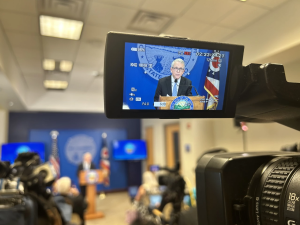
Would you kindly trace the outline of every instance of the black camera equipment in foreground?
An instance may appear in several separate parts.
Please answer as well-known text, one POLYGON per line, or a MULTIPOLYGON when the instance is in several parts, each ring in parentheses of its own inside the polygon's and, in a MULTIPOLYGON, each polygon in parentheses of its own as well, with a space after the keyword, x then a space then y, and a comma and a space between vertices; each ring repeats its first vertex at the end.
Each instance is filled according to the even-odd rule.
MULTIPOLYGON (((105 114, 109 118, 231 118, 235 117, 239 122, 276 122, 300 131, 300 83, 287 83, 283 65, 277 64, 251 64, 242 67, 243 46, 218 43, 194 41, 177 38, 146 36, 116 33, 109 33, 107 37, 105 59, 104 80, 105 114), (153 45, 174 46, 192 48, 216 49, 229 52, 230 54, 226 84, 226 90, 224 94, 224 107, 220 110, 159 110, 154 111, 146 110, 122 110, 124 79, 124 48, 126 42, 141 43, 153 45)), ((295 152, 259 152, 255 153, 234 153, 206 154, 199 160, 196 172, 198 217, 199 225, 295 225, 300 223, 300 193, 299 189, 300 173, 300 154, 295 152)))
POLYGON ((62 219, 58 210, 52 198, 52 193, 47 187, 51 186, 56 179, 56 175, 50 163, 40 164, 40 158, 37 153, 30 152, 19 154, 13 165, 9 165, 9 163, 0 162, 0 166, 0 190, 0 224, 29 224, 62 225, 62 219), (11 185, 12 181, 16 181, 17 185, 11 185))
POLYGON ((160 183, 158 184, 167 186, 167 188, 165 192, 164 192, 162 196, 162 200, 158 210, 162 212, 167 203, 172 203, 173 207, 173 211, 169 223, 171 225, 177 225, 179 221, 179 215, 181 211, 181 208, 184 196, 185 186, 185 182, 183 178, 179 173, 180 167, 180 163, 177 163, 175 167, 173 169, 166 167, 161 167, 158 169, 167 171, 170 173, 167 175, 161 176, 159 179, 160 183))
POLYGON ((299 207, 300 191, 299 187, 300 175, 300 155, 292 152, 259 152, 257 153, 245 153, 209 154, 205 155, 201 158, 196 171, 197 193, 198 220, 200 225, 211 225, 215 224, 222 225, 228 224, 245 225, 274 225, 297 225, 300 221, 299 207))

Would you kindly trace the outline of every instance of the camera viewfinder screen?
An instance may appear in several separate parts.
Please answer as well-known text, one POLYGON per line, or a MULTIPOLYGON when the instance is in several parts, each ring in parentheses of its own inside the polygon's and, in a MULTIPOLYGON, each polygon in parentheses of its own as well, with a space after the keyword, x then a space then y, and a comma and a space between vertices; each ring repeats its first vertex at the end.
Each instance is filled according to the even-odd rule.
POLYGON ((223 110, 223 104, 227 77, 230 51, 220 51, 217 49, 203 49, 180 47, 166 46, 137 43, 131 43, 125 42, 125 48, 124 69, 123 110, 219 110, 223 110))

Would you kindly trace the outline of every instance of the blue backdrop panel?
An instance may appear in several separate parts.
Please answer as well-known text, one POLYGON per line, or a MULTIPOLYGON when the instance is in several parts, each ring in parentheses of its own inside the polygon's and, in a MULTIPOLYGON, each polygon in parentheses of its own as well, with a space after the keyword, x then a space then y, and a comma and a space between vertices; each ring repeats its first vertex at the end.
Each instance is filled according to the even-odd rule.
MULTIPOLYGON (((158 82, 159 79, 171 75, 170 67, 173 60, 177 58, 183 59, 185 63, 185 73, 182 75, 192 81, 192 85, 198 90, 199 95, 207 97, 207 93, 204 88, 204 84, 209 67, 209 63, 207 60, 208 56, 196 56, 200 53, 213 53, 213 50, 201 49, 196 49, 180 47, 160 46, 131 43, 125 43, 124 76, 124 83, 123 104, 128 105, 130 109, 155 109, 153 105, 154 97, 158 82), (139 47, 145 49, 145 52, 131 50, 139 47), (191 52, 191 55, 179 55, 178 52, 191 52), (151 68, 141 66, 150 64, 154 67, 151 68), (135 97, 140 97, 142 101, 135 101, 135 97), (137 90, 132 90, 133 88, 137 90)), ((230 53, 226 51, 220 51, 220 54, 223 55, 221 63, 220 74, 219 99, 217 110, 222 110, 227 77, 229 58, 230 53)), ((194 89, 192 89, 193 96, 196 96, 194 89)))
MULTIPOLYGON (((78 180, 76 174, 78 164, 82 161, 82 157, 85 152, 90 152, 93 157, 93 161, 98 169, 99 168, 100 162, 100 155, 102 143, 102 133, 107 133, 107 141, 110 157, 111 170, 110 179, 110 187, 105 187, 102 185, 98 185, 97 189, 98 191, 105 190, 111 190, 128 188, 127 179, 128 172, 127 169, 127 165, 125 161, 115 161, 112 157, 112 142, 115 140, 126 140, 127 136, 126 131, 121 129, 98 129, 96 130, 58 130, 59 134, 58 139, 58 145, 61 170, 61 176, 67 176, 71 178, 72 182, 78 186, 78 180)), ((45 150, 46 148, 45 157, 48 160, 51 150, 52 141, 50 135, 51 130, 30 130, 29 141, 33 142, 37 142, 37 141, 45 143, 45 150)))

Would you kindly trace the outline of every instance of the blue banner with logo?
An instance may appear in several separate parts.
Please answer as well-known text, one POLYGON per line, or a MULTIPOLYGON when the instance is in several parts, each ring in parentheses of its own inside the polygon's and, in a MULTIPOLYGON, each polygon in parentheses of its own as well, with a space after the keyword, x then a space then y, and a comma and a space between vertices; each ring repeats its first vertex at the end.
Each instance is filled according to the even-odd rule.
MULTIPOLYGON (((171 75, 171 65, 174 60, 178 58, 182 59, 185 64, 185 70, 182 76, 190 80, 191 80, 193 86, 197 89, 200 96, 205 96, 207 99, 207 92, 204 88, 205 79, 210 63, 214 60, 211 55, 218 49, 200 49, 180 47, 168 46, 151 45, 139 43, 125 43, 124 76, 123 109, 155 109, 153 105, 155 92, 157 87, 158 81, 160 79, 171 75)), ((217 61, 220 65, 220 70, 219 74, 220 78, 219 99, 217 110, 222 110, 227 77, 229 58, 229 52, 225 51, 217 51, 221 54, 221 58, 217 61)), ((192 92, 193 96, 197 96, 193 87, 192 92)))
MULTIPOLYGON (((78 165, 82 162, 83 154, 87 152, 91 153, 93 160, 92 160, 98 170, 100 167, 100 154, 102 143, 102 134, 107 133, 107 142, 109 154, 112 155, 112 144, 114 140, 126 140, 127 136, 126 131, 121 129, 111 129, 101 130, 96 130, 56 130, 60 133, 57 138, 57 142, 60 164, 61 176, 69 176, 73 182, 79 189, 78 180, 76 173, 78 165)), ((111 169, 110 174, 110 184, 107 188, 102 185, 98 185, 97 191, 106 190, 122 189, 127 188, 127 166, 125 161, 117 161, 110 157, 110 165, 111 169)), ((50 134, 51 130, 30 130, 29 142, 41 142, 45 143, 46 150, 45 155, 46 160, 48 160, 51 150, 52 140, 50 134)))

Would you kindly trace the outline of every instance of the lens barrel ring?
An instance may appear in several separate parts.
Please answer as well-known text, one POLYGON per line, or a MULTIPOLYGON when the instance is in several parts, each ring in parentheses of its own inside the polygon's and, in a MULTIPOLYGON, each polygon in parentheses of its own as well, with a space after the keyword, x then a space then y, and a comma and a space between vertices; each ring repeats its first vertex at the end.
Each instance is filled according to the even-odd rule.
POLYGON ((294 172, 296 168, 298 168, 300 164, 300 158, 296 157, 288 159, 282 161, 280 160, 274 163, 274 167, 270 173, 268 174, 266 178, 262 177, 265 181, 263 186, 261 190, 261 209, 260 207, 261 223, 263 225, 280 225, 280 216, 281 210, 280 206, 284 196, 286 186, 290 178, 294 172))

